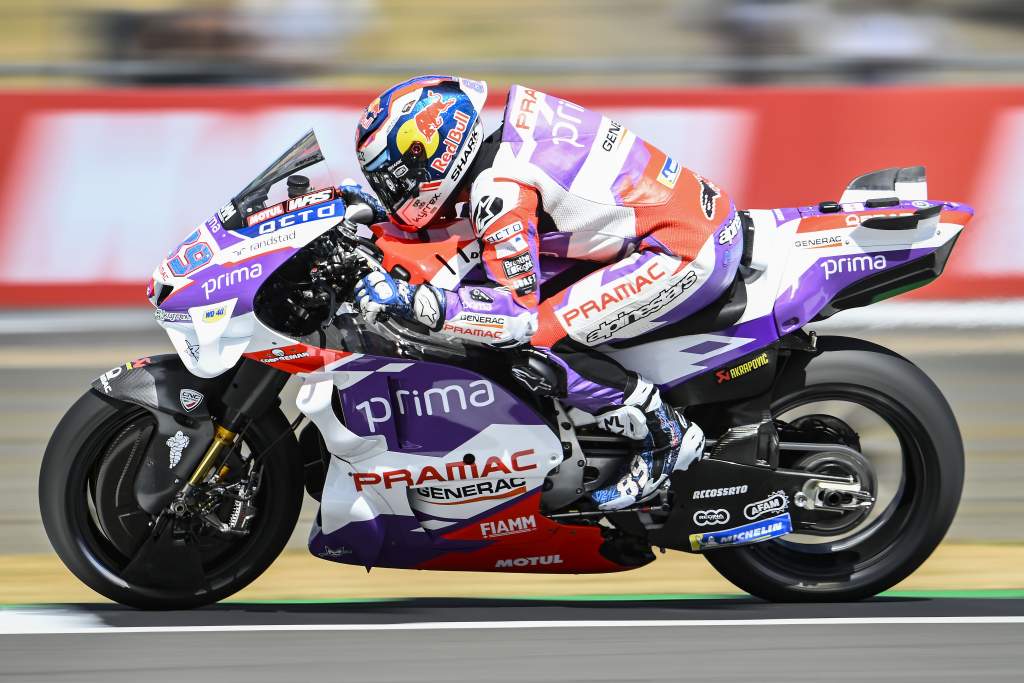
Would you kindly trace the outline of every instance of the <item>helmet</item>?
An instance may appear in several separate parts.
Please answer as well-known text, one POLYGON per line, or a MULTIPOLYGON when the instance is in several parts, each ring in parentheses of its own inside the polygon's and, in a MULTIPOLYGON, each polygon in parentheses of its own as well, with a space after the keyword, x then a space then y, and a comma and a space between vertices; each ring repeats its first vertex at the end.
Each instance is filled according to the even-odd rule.
POLYGON ((388 211, 393 222, 407 231, 416 231, 435 219, 451 214, 459 187, 483 142, 483 130, 480 115, 487 93, 487 83, 448 76, 420 76, 392 87, 371 102, 360 121, 356 136, 357 157, 368 182, 388 211))

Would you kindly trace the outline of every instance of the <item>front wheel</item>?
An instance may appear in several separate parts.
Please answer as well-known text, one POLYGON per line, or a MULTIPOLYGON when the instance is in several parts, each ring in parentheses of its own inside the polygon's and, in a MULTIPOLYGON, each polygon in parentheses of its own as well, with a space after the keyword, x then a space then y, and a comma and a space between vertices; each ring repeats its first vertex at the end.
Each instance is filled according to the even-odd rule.
MULTIPOLYGON (((40 512, 48 538, 62 561, 80 580, 105 597, 130 606, 152 609, 183 609, 213 603, 238 591, 260 576, 284 548, 297 521, 302 501, 302 467, 297 443, 283 414, 275 409, 253 421, 241 435, 242 446, 232 457, 243 458, 258 454, 262 468, 253 503, 255 513, 246 535, 220 535, 199 520, 189 528, 176 530, 174 541, 143 557, 153 518, 136 503, 132 486, 148 442, 156 434, 154 417, 136 405, 108 400, 91 391, 81 397, 66 414, 51 437, 42 462, 39 485, 40 512)), ((230 521, 234 502, 225 499, 223 508, 209 511, 230 521)))
MULTIPOLYGON (((877 478, 876 503, 869 515, 835 532, 796 533, 783 538, 739 548, 714 550, 705 557, 730 582, 753 595, 772 601, 848 601, 866 598, 888 589, 907 577, 929 557, 950 527, 959 503, 964 477, 963 445, 954 415, 938 388, 923 372, 908 360, 877 345, 847 337, 820 337, 817 356, 799 359, 795 356, 774 389, 772 414, 784 424, 818 429, 824 437, 820 441, 856 446, 871 465, 877 478)), ((815 460, 783 454, 779 464, 800 470, 815 460)))

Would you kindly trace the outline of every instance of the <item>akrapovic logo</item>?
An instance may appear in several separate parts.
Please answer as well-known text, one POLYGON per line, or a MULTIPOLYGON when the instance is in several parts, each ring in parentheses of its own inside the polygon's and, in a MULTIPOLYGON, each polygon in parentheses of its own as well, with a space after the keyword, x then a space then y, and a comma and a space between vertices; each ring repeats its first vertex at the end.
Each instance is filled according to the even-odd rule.
POLYGON ((748 492, 748 485, 741 485, 729 487, 698 490, 694 491, 692 498, 695 500, 707 498, 721 497, 741 494, 748 492))
POLYGON ((732 380, 768 365, 770 360, 766 352, 752 359, 732 368, 716 371, 717 384, 721 384, 732 380))

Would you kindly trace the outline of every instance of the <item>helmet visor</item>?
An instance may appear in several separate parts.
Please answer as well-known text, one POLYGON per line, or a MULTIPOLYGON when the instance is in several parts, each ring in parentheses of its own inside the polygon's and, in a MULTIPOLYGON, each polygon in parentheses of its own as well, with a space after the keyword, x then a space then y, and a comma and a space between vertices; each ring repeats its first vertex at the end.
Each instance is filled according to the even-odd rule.
POLYGON ((409 200, 418 196, 420 184, 429 180, 426 155, 421 145, 415 144, 401 157, 393 162, 388 159, 387 151, 382 152, 379 156, 365 166, 364 173, 370 185, 393 218, 399 209, 409 200))

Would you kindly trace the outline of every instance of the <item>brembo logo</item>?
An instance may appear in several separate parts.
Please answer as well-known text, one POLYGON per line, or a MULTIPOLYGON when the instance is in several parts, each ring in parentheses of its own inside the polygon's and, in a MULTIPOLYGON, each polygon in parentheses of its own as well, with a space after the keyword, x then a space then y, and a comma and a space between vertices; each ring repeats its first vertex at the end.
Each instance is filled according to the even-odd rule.
MULTIPOLYGON (((416 390, 399 389, 394 394, 399 413, 403 415, 413 414, 420 417, 444 414, 489 406, 496 401, 492 383, 485 380, 475 380, 464 385, 456 384, 431 388, 424 391, 416 390)), ((376 433, 376 425, 389 422, 393 418, 392 402, 382 397, 374 397, 354 406, 364 413, 370 432, 376 433)))
POLYGON ((885 269, 888 265, 884 255, 861 255, 836 258, 826 260, 819 264, 824 272, 826 282, 834 275, 849 273, 871 272, 885 269))
POLYGON ((513 453, 506 462, 500 456, 493 456, 487 459, 481 467, 475 462, 469 463, 460 461, 444 463, 443 470, 429 465, 416 472, 406 469, 377 472, 358 472, 351 475, 357 491, 361 491, 367 486, 383 485, 387 490, 401 484, 410 487, 422 487, 432 482, 441 482, 487 478, 493 474, 501 474, 510 475, 514 472, 522 472, 538 468, 537 464, 520 462, 521 459, 534 453, 533 448, 513 453))

